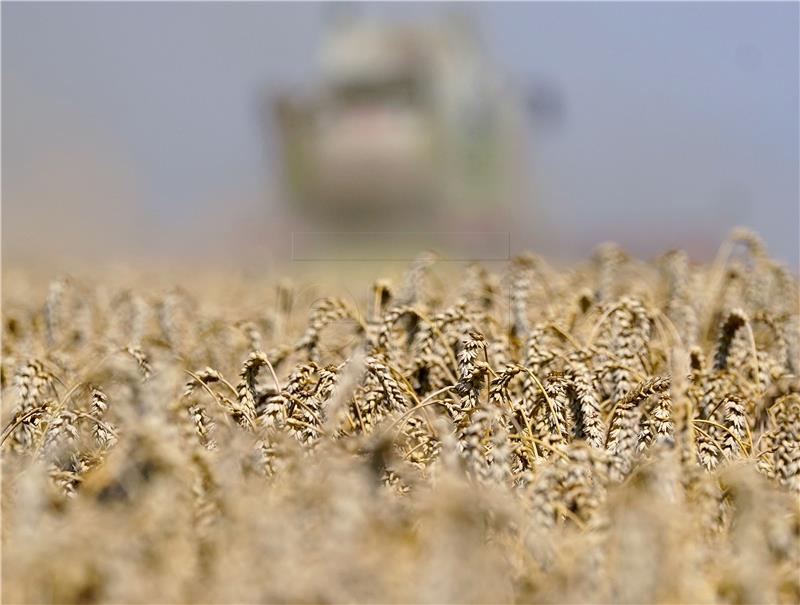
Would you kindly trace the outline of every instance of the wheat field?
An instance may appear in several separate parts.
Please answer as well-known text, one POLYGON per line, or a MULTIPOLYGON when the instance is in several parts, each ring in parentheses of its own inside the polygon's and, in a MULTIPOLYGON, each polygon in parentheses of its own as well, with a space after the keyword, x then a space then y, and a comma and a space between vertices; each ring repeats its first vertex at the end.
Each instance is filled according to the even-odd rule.
POLYGON ((128 276, 115 280, 65 277, 39 289, 18 273, 4 283, 2 362, 2 600, 7 603, 388 603, 800 603, 800 335, 797 276, 771 258, 757 236, 741 228, 732 233, 711 265, 695 265, 679 250, 647 262, 636 260, 615 245, 603 245, 586 263, 560 268, 530 254, 491 269, 476 263, 456 272, 424 254, 403 274, 352 284, 342 296, 321 281, 311 285, 275 278, 204 281, 195 288, 169 287, 128 276))

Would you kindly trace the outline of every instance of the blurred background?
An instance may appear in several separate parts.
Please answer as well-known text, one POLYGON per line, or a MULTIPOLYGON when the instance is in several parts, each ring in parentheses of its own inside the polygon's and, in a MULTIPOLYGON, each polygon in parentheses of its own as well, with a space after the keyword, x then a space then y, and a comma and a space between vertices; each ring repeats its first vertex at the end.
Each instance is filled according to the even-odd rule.
POLYGON ((280 261, 324 259, 353 244, 361 258, 401 257, 414 247, 449 246, 458 255, 492 260, 525 248, 565 261, 583 257, 601 242, 613 240, 639 256, 651 257, 671 247, 685 247, 696 260, 708 260, 732 226, 745 225, 762 234, 772 254, 797 269, 799 244, 798 3, 351 3, 2 3, 2 264, 83 265, 112 261, 154 263, 209 262, 256 267, 280 261))

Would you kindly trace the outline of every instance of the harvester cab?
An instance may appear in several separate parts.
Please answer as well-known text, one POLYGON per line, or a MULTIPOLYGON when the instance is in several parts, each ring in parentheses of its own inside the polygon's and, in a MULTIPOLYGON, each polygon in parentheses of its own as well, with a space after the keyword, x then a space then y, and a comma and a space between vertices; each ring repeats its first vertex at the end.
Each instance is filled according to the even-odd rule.
POLYGON ((523 180, 519 111, 516 100, 489 64, 471 22, 460 19, 433 24, 408 24, 352 19, 332 26, 322 46, 320 59, 321 77, 308 97, 282 97, 275 106, 281 137, 285 193, 294 210, 313 223, 379 227, 424 224, 430 228, 452 224, 455 216, 470 226, 498 218, 513 202, 523 180))

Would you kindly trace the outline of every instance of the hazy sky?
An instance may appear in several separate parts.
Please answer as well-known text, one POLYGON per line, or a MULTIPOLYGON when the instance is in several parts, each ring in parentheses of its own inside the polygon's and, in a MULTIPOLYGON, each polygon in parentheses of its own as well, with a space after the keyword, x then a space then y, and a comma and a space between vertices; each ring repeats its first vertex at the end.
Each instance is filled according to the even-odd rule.
MULTIPOLYGON (((3 248, 11 260, 31 253, 39 238, 48 254, 65 252, 77 241, 111 256, 145 245, 155 255, 231 241, 243 224, 249 224, 248 237, 256 237, 277 199, 275 129, 263 119, 264 96, 315 81, 319 42, 332 7, 313 3, 2 3, 3 248)), ((455 7, 475 17, 491 57, 515 85, 525 88, 546 83, 563 98, 563 120, 558 128, 538 131, 530 125, 531 173, 535 180, 531 217, 556 237, 550 241, 581 255, 598 243, 612 238, 645 255, 678 244, 706 253, 733 225, 744 224, 761 232, 773 253, 797 267, 799 218, 798 209, 798 3, 686 3, 477 3, 455 7)), ((354 10, 386 16, 433 17, 454 7, 442 4, 404 5, 357 5, 354 10)))

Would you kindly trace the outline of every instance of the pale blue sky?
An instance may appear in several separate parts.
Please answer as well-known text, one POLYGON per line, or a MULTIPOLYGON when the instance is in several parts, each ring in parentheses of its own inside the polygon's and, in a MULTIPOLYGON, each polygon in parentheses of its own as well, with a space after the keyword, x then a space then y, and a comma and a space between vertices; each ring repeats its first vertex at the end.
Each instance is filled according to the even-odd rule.
MULTIPOLYGON (((129 252, 144 243, 158 255, 212 240, 226 243, 242 222, 264 220, 275 197, 275 142, 259 111, 260 95, 313 82, 320 38, 330 6, 308 3, 2 3, 3 248, 13 255, 29 253, 32 232, 41 232, 56 249, 77 238, 110 254, 129 252)), ((645 255, 676 245, 687 245, 702 256, 734 225, 743 224, 760 231, 774 254, 798 266, 798 3, 682 3, 476 3, 456 7, 476 18, 490 55, 515 85, 546 82, 558 90, 564 102, 564 118, 559 128, 538 133, 531 127, 531 170, 537 180, 531 234, 545 226, 553 236, 542 245, 583 255, 598 243, 612 238, 645 255)), ((357 10, 391 16, 429 17, 454 7, 442 4, 356 6, 357 10)))

